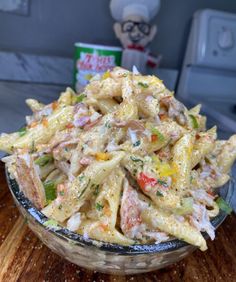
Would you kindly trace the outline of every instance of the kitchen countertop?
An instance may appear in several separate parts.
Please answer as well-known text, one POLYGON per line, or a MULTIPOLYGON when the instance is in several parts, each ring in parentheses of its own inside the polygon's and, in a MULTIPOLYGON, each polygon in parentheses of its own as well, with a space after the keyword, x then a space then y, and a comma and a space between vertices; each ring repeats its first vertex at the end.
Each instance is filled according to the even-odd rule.
POLYGON ((112 282, 137 281, 182 281, 192 281, 211 282, 220 281, 229 282, 236 281, 236 235, 236 215, 230 215, 216 232, 216 239, 212 242, 208 239, 208 245, 209 249, 205 252, 198 250, 191 254, 186 258, 181 261, 163 269, 148 273, 139 275, 119 276, 108 275, 83 269, 65 260, 52 252, 45 246, 41 242, 29 229, 24 219, 20 216, 6 183, 4 171, 4 165, 0 161, 0 261, 0 281, 68 281, 89 281, 97 282, 108 281, 112 282))
MULTIPOLYGON (((0 133, 9 133, 17 130, 24 125, 25 121, 25 116, 31 114, 31 112, 24 101, 28 98, 32 98, 37 99, 41 102, 46 104, 58 99, 60 93, 66 89, 66 86, 62 85, 59 85, 32 83, 8 82, 4 81, 0 81, 0 133)), ((1 151, 0 153, 0 159, 4 155, 1 151)))

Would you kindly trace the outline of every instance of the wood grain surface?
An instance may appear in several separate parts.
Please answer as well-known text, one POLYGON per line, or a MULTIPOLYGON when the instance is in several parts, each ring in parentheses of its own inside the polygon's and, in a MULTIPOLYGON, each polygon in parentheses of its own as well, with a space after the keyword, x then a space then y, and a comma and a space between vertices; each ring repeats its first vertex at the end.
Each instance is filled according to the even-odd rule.
POLYGON ((134 281, 193 281, 209 282, 213 281, 236 282, 236 215, 230 215, 217 231, 216 238, 213 242, 208 241, 209 248, 206 252, 196 251, 192 254, 178 263, 163 269, 153 272, 141 275, 115 276, 103 274, 83 269, 65 260, 52 252, 45 246, 41 242, 29 229, 15 206, 5 180, 4 169, 4 165, 0 161, 0 282, 23 281, 58 281, 56 282, 65 281, 92 281, 96 282, 109 281, 113 282, 134 281))

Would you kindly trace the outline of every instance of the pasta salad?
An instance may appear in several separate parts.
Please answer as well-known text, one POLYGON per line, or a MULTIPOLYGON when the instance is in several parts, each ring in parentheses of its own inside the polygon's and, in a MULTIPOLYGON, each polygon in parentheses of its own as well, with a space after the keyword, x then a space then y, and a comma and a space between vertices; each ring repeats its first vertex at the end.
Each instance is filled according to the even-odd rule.
POLYGON ((210 220, 218 214, 220 208, 229 214, 230 208, 216 193, 216 189, 230 180, 229 172, 236 158, 236 134, 228 140, 217 140, 216 127, 206 130, 206 117, 200 114, 200 105, 188 110, 164 85, 162 81, 154 76, 143 76, 137 72, 130 72, 120 67, 99 76, 93 77, 82 93, 78 94, 68 87, 57 100, 46 106, 31 98, 25 101, 32 111, 32 115, 26 117, 26 126, 13 134, 0 134, 0 149, 10 154, 3 159, 11 176, 18 182, 20 189, 29 200, 51 220, 87 238, 124 245, 158 243, 174 238, 178 238, 198 247, 203 251, 207 249, 206 242, 201 232, 207 232, 213 241, 215 232, 210 220))

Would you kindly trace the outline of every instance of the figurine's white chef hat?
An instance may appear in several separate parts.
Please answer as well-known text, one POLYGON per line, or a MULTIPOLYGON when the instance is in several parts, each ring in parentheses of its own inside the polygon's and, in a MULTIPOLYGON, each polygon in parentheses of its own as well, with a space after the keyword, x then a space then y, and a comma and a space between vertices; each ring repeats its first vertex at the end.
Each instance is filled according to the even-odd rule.
POLYGON ((122 21, 127 18, 131 15, 138 15, 142 17, 146 20, 149 21, 158 13, 160 6, 160 0, 111 0, 110 5, 111 14, 116 21, 122 21))

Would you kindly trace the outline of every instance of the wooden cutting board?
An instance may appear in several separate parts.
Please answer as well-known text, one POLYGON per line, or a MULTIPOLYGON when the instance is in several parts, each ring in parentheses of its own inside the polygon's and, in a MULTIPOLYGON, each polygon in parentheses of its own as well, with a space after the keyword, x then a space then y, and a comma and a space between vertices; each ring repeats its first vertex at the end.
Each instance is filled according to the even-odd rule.
POLYGON ((218 230, 216 236, 216 240, 212 242, 208 241, 209 248, 206 252, 196 251, 188 257, 173 265, 157 271, 141 275, 115 276, 103 274, 83 269, 65 260, 52 252, 45 246, 40 241, 29 229, 15 206, 5 180, 4 170, 4 166, 0 161, 0 282, 23 281, 54 281, 58 282, 63 281, 93 281, 97 282, 108 281, 114 281, 118 282, 129 281, 188 281, 199 281, 203 282, 214 281, 231 282, 236 281, 236 215, 230 215, 218 230))

